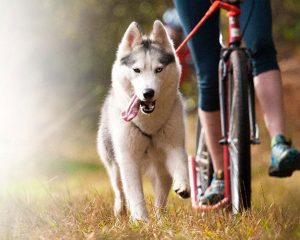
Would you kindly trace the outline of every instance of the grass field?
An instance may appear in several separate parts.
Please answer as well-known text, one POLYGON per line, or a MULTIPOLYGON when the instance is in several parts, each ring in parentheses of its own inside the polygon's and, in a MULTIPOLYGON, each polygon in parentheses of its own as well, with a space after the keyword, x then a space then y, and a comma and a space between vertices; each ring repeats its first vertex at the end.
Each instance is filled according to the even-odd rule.
POLYGON ((282 180, 270 179, 259 171, 254 171, 253 190, 253 210, 234 216, 224 210, 203 214, 192 209, 189 200, 181 200, 171 192, 167 211, 160 219, 156 219, 152 206, 152 192, 147 181, 145 185, 146 197, 151 216, 149 223, 133 223, 126 217, 119 219, 114 218, 112 210, 113 202, 113 195, 104 169, 95 164, 80 164, 73 161, 65 164, 69 166, 68 170, 52 169, 57 175, 53 178, 46 179, 37 177, 13 184, 1 198, 0 239, 300 239, 300 196, 299 181, 295 181, 300 177, 299 172, 291 178, 282 180))
MULTIPOLYGON (((113 215, 113 195, 105 171, 95 157, 89 160, 61 157, 48 160, 40 158, 38 171, 21 177, 17 175, 11 178, 9 185, 0 185, 0 239, 300 239, 300 172, 295 172, 291 178, 283 179, 268 178, 267 174, 269 151, 269 141, 265 130, 262 126, 262 144, 252 149, 252 173, 253 177, 252 186, 253 195, 252 200, 253 210, 234 216, 227 211, 216 211, 203 214, 192 209, 189 200, 178 199, 172 192, 170 196, 167 211, 160 219, 156 218, 153 209, 153 200, 152 191, 147 181, 145 185, 145 189, 150 218, 149 223, 136 223, 129 221, 128 216, 117 220, 113 215)), ((298 65, 290 69, 283 64, 285 83, 287 114, 288 133, 293 139, 296 146, 300 147, 299 99, 300 83, 294 79, 298 79, 299 74, 298 65)), ((194 138, 190 133, 188 141, 188 148, 191 153, 194 138)), ((193 123, 188 128, 193 131, 193 123)))

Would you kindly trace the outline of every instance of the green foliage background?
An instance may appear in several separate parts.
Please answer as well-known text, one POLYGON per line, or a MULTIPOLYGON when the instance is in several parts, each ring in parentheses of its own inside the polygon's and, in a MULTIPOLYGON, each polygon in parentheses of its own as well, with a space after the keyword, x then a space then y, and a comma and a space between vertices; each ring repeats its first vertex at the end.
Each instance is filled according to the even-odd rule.
POLYGON ((278 40, 291 42, 299 46, 300 38, 300 1, 296 0, 272 0, 271 3, 273 7, 273 18, 274 34, 276 39, 278 40))

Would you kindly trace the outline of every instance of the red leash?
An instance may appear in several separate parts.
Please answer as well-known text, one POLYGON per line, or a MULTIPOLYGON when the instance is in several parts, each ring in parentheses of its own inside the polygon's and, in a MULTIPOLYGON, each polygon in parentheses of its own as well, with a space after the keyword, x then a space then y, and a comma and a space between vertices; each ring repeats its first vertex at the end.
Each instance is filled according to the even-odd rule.
POLYGON ((215 1, 210 7, 204 16, 193 29, 187 36, 184 40, 178 47, 176 50, 176 54, 181 51, 181 50, 186 44, 193 36, 208 18, 210 16, 216 11, 216 9, 220 8, 220 7, 228 11, 233 12, 230 14, 240 14, 240 9, 230 4, 219 1, 215 1))

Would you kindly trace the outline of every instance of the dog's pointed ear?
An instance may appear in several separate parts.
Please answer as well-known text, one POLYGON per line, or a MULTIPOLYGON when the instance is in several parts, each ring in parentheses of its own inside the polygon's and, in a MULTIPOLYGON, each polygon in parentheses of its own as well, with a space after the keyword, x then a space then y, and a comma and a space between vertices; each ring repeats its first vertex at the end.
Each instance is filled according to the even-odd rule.
POLYGON ((162 22, 158 20, 156 20, 153 25, 153 29, 150 37, 153 42, 156 42, 163 46, 165 48, 169 50, 173 50, 173 43, 169 36, 168 35, 166 30, 162 22))
POLYGON ((141 43, 142 41, 142 33, 141 33, 139 25, 135 22, 132 22, 127 29, 125 33, 119 46, 119 51, 118 49, 119 54, 123 55, 123 56, 128 54, 132 50, 135 45, 141 43))

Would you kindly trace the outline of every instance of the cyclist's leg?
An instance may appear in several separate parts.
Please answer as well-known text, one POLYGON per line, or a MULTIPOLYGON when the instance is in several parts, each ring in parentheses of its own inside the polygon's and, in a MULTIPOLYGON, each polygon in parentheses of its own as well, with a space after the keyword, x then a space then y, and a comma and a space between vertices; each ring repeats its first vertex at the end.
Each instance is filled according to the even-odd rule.
MULTIPOLYGON (((202 126, 205 132, 207 146, 213 161, 214 171, 223 170, 223 151, 218 142, 220 138, 221 133, 220 126, 218 84, 218 64, 220 51, 219 36, 219 11, 209 18, 190 41, 189 46, 195 66, 198 80, 199 98, 198 104, 199 108, 199 114, 202 126)), ((187 35, 203 16, 210 6, 211 5, 210 0, 188 0, 186 1, 174 0, 179 16, 183 25, 184 30, 187 35)), ((219 188, 214 188, 213 194, 217 194, 222 191, 223 187, 219 188)), ((210 198, 211 194, 208 195, 210 198)))
POLYGON ((219 111, 207 112, 209 111, 204 111, 200 108, 199 107, 198 112, 199 116, 201 120, 201 124, 205 132, 205 141, 211 156, 212 156, 213 166, 213 168, 215 172, 218 170, 223 170, 223 150, 219 143, 219 141, 221 138, 221 128, 220 117, 220 113, 219 111))
MULTIPOLYGON (((219 110, 218 92, 218 64, 220 52, 219 35, 219 10, 209 18, 192 38, 188 43, 189 48, 195 65, 199 88, 199 107, 203 110, 208 112, 217 111, 219 110)), ((174 0, 185 34, 189 33, 204 15, 211 5, 210 0, 190 0, 184 1, 178 0, 174 0)))
POLYGON ((283 136, 285 129, 283 105, 281 74, 278 65, 276 57, 276 52, 272 37, 272 20, 270 2, 269 0, 263 0, 257 1, 253 0, 249 0, 244 2, 242 7, 245 11, 241 18, 242 28, 247 21, 248 15, 253 3, 255 2, 253 9, 252 14, 245 32, 244 38, 248 47, 252 50, 255 90, 264 114, 264 118, 269 134, 273 140, 272 149, 272 153, 270 171, 270 175, 283 177, 286 176, 290 176, 294 170, 300 168, 300 154, 294 147, 293 149, 283 136))
POLYGON ((241 16, 241 21, 242 29, 244 28, 247 20, 249 20, 244 36, 247 46, 251 49, 252 53, 254 74, 255 76, 254 81, 257 95, 263 110, 266 124, 271 137, 275 137, 276 135, 284 133, 284 123, 283 108, 282 93, 281 78, 278 65, 276 58, 276 52, 272 37, 272 24, 271 9, 269 0, 262 0, 258 1, 252 0, 247 0, 242 5, 243 14, 241 16), (249 13, 252 16, 249 18, 249 13))
POLYGON ((285 130, 284 115, 283 107, 282 86, 281 76, 280 71, 275 69, 276 70, 271 70, 261 73, 253 78, 254 79, 256 94, 259 100, 262 109, 264 114, 264 120, 269 133, 270 137, 273 138, 280 134, 284 134, 285 130))

